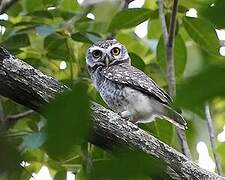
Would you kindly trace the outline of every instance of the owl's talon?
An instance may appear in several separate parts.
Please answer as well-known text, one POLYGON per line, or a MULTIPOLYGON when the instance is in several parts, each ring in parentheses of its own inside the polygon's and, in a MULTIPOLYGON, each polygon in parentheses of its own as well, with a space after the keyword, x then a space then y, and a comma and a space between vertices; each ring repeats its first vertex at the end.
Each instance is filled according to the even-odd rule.
POLYGON ((118 115, 119 115, 124 119, 128 121, 130 121, 131 115, 129 111, 122 111, 124 112, 119 112, 118 115))

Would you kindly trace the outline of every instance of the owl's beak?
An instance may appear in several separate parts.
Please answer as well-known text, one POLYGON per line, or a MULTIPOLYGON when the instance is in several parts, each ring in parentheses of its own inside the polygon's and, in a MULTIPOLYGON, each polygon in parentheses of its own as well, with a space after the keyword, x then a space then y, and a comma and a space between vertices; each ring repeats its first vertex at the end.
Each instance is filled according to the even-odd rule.
POLYGON ((108 66, 110 62, 110 57, 106 54, 104 58, 105 65, 108 66))

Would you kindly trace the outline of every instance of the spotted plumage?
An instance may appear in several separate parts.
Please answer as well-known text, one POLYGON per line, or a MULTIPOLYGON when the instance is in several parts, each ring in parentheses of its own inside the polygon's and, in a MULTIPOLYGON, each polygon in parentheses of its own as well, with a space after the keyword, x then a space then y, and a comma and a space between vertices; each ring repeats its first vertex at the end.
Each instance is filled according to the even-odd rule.
POLYGON ((179 127, 185 130, 186 126, 186 123, 182 116, 170 107, 172 100, 168 94, 162 89, 158 87, 156 83, 143 72, 136 68, 131 65, 131 60, 125 47, 116 40, 106 40, 104 41, 100 41, 94 44, 88 49, 86 59, 87 67, 91 76, 91 78, 96 88, 100 93, 101 96, 111 109, 120 114, 124 118, 126 118, 133 122, 151 122, 156 117, 162 118, 167 120, 179 127))

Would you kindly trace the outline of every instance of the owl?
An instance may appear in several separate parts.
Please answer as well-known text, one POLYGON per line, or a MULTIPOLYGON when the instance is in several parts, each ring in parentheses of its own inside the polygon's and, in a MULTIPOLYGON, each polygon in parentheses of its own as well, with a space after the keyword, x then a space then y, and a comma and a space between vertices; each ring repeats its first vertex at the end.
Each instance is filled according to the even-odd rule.
POLYGON ((131 60, 125 46, 118 42, 118 41, 114 39, 112 40, 105 40, 99 41, 94 44, 87 50, 86 59, 87 67, 93 83, 103 99, 109 107, 109 108, 118 113, 121 117, 129 120, 135 123, 145 123, 153 121, 156 117, 167 120, 182 129, 186 129, 186 123, 182 116, 170 107, 172 101, 171 97, 162 89, 158 87, 156 83, 149 77, 145 73, 131 65, 131 60))

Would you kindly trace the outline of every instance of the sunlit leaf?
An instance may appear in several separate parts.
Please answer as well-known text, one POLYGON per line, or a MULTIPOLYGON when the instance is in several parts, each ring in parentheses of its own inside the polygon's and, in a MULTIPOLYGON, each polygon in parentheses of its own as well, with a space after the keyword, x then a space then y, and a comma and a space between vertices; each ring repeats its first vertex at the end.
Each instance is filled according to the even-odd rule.
POLYGON ((156 39, 156 38, 158 39, 161 35, 162 33, 161 28, 161 24, 159 20, 160 19, 153 19, 155 20, 150 20, 148 24, 148 35, 147 35, 149 39, 156 39))
POLYGON ((130 28, 135 26, 149 19, 150 15, 150 11, 149 9, 139 8, 133 8, 129 9, 123 10, 117 13, 113 18, 109 27, 109 31, 114 31, 116 30, 130 28))
POLYGON ((219 51, 219 47, 220 47, 218 38, 216 34, 216 32, 212 24, 205 20, 198 18, 184 17, 183 19, 183 23, 186 30, 191 38, 202 48, 206 51, 217 55, 219 51))
POLYGON ((223 142, 219 144, 216 150, 219 156, 222 169, 224 169, 225 167, 225 156, 224 158, 225 150, 225 143, 223 142))
POLYGON ((73 12, 79 9, 79 5, 77 1, 73 0, 63 0, 59 6, 60 9, 73 12))
POLYGON ((45 155, 44 151, 42 151, 39 149, 29 149, 31 148, 27 149, 22 153, 22 157, 24 161, 34 162, 38 162, 42 163, 44 160, 45 155))

